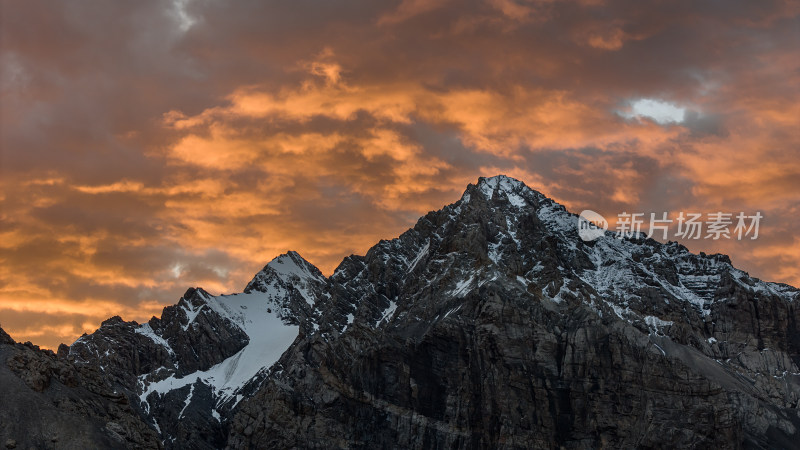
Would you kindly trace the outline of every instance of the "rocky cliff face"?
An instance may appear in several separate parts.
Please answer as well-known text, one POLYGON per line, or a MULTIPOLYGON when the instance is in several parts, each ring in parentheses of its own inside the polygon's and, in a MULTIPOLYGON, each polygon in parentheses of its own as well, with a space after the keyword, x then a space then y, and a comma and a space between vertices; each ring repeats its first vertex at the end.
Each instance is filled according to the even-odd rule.
POLYGON ((147 323, 123 322, 119 317, 108 319, 94 334, 81 337, 68 349, 68 358, 78 366, 98 366, 116 388, 125 393, 130 401, 153 428, 161 433, 165 446, 172 448, 221 448, 227 443, 228 425, 234 410, 243 398, 249 397, 260 387, 272 365, 299 335, 313 330, 314 302, 325 280, 321 273, 293 251, 274 260, 255 276, 243 293, 216 297, 199 288, 189 289, 175 306, 165 308, 160 319, 155 317, 147 323))
POLYGON ((62 448, 117 448, 150 449, 163 448, 157 432, 147 425, 131 406, 126 396, 112 387, 101 373, 90 366, 77 366, 69 362, 64 355, 42 350, 29 343, 17 344, 0 328, 0 428, 0 443, 4 448, 39 449, 62 448))
POLYGON ((460 200, 420 219, 416 226, 396 239, 379 243, 362 256, 349 256, 328 279, 293 251, 272 261, 237 295, 213 297, 201 289, 190 289, 176 306, 165 308, 162 317, 141 325, 110 318, 100 329, 59 353, 77 367, 91 367, 101 372, 170 448, 548 448, 701 446, 706 447, 793 447, 800 424, 800 336, 797 288, 758 280, 733 267, 725 255, 694 255, 676 243, 665 244, 639 237, 621 240, 610 234, 588 243, 577 235, 577 216, 518 181, 500 175, 469 186, 460 200))
POLYGON ((736 269, 721 255, 692 255, 683 246, 641 239, 619 240, 610 235, 593 242, 583 242, 577 235, 577 216, 514 179, 495 177, 469 187, 460 201, 422 218, 415 227, 394 240, 381 242, 362 257, 348 257, 329 279, 328 298, 320 300, 320 330, 295 342, 279 361, 281 369, 234 416, 228 445, 232 448, 280 447, 347 448, 401 447, 406 448, 658 447, 663 446, 791 446, 798 426, 798 377, 797 290, 788 286, 761 282, 736 269))

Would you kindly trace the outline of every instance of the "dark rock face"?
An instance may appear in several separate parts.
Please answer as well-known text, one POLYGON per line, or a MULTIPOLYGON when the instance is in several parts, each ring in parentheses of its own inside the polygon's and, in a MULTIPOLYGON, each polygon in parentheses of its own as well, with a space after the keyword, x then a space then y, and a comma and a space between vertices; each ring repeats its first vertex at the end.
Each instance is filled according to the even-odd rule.
MULTIPOLYGON (((793 287, 758 280, 733 267, 726 255, 694 255, 676 243, 663 244, 641 236, 619 240, 610 234, 588 243, 577 235, 577 217, 543 195, 510 178, 499 176, 469 186, 460 201, 422 217, 413 229, 390 241, 381 241, 363 256, 349 256, 328 279, 294 251, 276 258, 254 277, 242 294, 213 297, 201 289, 190 289, 176 305, 142 325, 112 317, 96 332, 59 351, 59 359, 73 365, 63 369, 38 368, 18 381, 46 393, 54 377, 70 382, 70 369, 101 372, 169 448, 646 448, 677 447, 726 448, 793 448, 800 428, 800 312, 796 306, 800 293, 793 287)), ((11 362, 10 367, 39 367, 11 362)))
POLYGON ((13 344, 15 343, 13 339, 3 330, 0 327, 0 344, 13 344))
POLYGON ((128 402, 127 397, 116 391, 107 383, 102 374, 89 367, 78 367, 48 351, 44 351, 30 344, 15 344, 7 334, 0 329, 0 430, 0 442, 5 443, 6 448, 111 448, 156 449, 162 447, 158 433, 145 423, 128 402))
POLYGON ((79 366, 98 367, 117 390, 123 393, 138 412, 157 430, 162 425, 167 425, 176 438, 167 442, 168 446, 197 441, 197 448, 217 448, 224 444, 226 432, 221 422, 210 415, 208 405, 204 405, 206 414, 182 415, 189 389, 181 389, 161 395, 153 394, 147 399, 141 399, 143 383, 161 381, 171 376, 180 377, 206 370, 232 356, 248 344, 249 338, 240 328, 207 307, 206 303, 210 295, 201 289, 192 288, 186 292, 177 305, 165 308, 160 319, 154 317, 145 325, 123 321, 118 317, 107 319, 95 333, 81 338, 70 347, 67 357, 79 366))
POLYGON ((70 347, 69 356, 79 362, 94 360, 99 353, 108 357, 110 376, 124 388, 135 388, 137 375, 156 373, 162 367, 181 375, 207 369, 241 350, 248 343, 248 337, 234 324, 205 307, 206 299, 211 296, 201 289, 188 289, 177 305, 164 308, 161 319, 153 317, 143 328, 135 322, 124 322, 118 316, 104 321, 97 332, 81 338, 70 347))
POLYGON ((675 446, 705 445, 723 447, 742 440, 742 426, 725 391, 680 362, 662 363, 659 355, 614 332, 584 311, 574 311, 571 319, 535 308, 528 312, 548 325, 508 313, 511 301, 500 292, 485 291, 488 301, 477 295, 468 297, 460 318, 442 320, 417 340, 402 339, 405 329, 390 337, 371 336, 366 346, 360 329, 330 345, 310 344, 301 370, 286 373, 288 379, 301 378, 287 387, 273 383, 257 394, 235 418, 230 447, 392 448, 541 448, 609 446, 613 448, 658 447, 666 441, 675 446))
POLYGON ((610 236, 584 243, 577 235, 577 217, 517 181, 498 176, 470 187, 460 202, 424 216, 414 228, 393 241, 382 241, 363 257, 347 257, 328 281, 329 298, 319 302, 319 331, 296 342, 280 359, 281 370, 234 414, 229 448, 289 447, 328 448, 559 448, 696 446, 709 447, 791 447, 799 424, 796 315, 796 288, 760 282, 733 268, 724 255, 693 255, 680 245, 641 239, 618 240, 610 236))
POLYGON ((277 258, 256 275, 242 294, 216 297, 199 288, 190 288, 175 306, 165 307, 160 318, 152 318, 148 323, 124 322, 120 317, 108 318, 95 333, 81 337, 71 347, 59 349, 60 354, 77 366, 94 368, 104 373, 113 386, 126 396, 130 403, 153 429, 159 431, 167 448, 222 448, 227 442, 229 420, 233 410, 243 398, 250 397, 266 379, 271 365, 298 335, 313 332, 316 315, 312 305, 327 282, 320 272, 293 251, 277 258), (257 359, 271 356, 260 348, 278 346, 272 361, 257 359))

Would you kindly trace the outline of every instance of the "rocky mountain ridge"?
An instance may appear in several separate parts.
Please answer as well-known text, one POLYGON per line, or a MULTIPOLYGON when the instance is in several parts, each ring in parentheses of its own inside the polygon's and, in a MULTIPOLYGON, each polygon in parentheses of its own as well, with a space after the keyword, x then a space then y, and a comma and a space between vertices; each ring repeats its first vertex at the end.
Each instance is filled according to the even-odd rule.
POLYGON ((274 259, 237 295, 213 296, 199 288, 188 290, 181 300, 144 325, 110 318, 96 332, 59 351, 72 365, 96 368, 160 437, 166 448, 407 448, 656 447, 661 446, 790 447, 800 425, 800 335, 798 331, 797 288, 750 278, 723 255, 691 254, 684 246, 641 238, 617 239, 610 233, 591 243, 577 237, 577 215, 509 176, 496 176, 469 186, 459 201, 422 217, 414 227, 393 240, 381 241, 363 256, 350 256, 327 278, 294 251, 274 259))
POLYGON ((75 365, 68 360, 63 352, 58 354, 40 348, 28 342, 24 344, 16 343, 0 328, 0 444, 6 448, 39 449, 62 448, 120 448, 153 449, 163 448, 160 437, 156 431, 146 423, 130 404, 126 395, 109 385, 102 374, 90 365, 75 365))

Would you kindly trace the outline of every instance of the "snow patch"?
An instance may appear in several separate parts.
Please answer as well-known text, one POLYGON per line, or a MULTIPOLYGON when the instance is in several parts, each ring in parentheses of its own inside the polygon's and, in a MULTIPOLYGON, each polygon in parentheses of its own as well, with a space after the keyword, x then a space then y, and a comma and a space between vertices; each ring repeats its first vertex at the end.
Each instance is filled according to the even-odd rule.
POLYGON ((645 316, 643 319, 644 321, 652 331, 654 333, 659 335, 663 335, 661 328, 674 325, 672 321, 665 321, 657 317, 653 316, 645 316))
POLYGON ((178 420, 182 417, 184 412, 191 402, 193 396, 194 388, 195 384, 191 384, 193 385, 190 385, 190 391, 186 397, 184 406, 180 412, 178 416, 178 420))
POLYGON ((568 288, 567 285, 572 281, 568 278, 564 278, 562 285, 559 288, 555 295, 549 294, 548 298, 554 302, 559 304, 565 301, 564 294, 570 294, 573 296, 577 297, 578 293, 568 288))
POLYGON ((421 259, 428 253, 430 246, 430 240, 428 240, 422 249, 418 253, 414 259, 409 265, 407 272, 412 272, 421 259))
POLYGON ((454 307, 448 310, 442 317, 442 318, 446 318, 447 317, 452 313, 458 311, 464 305, 462 304, 459 305, 454 307))
POLYGON ((488 256, 493 263, 498 264, 501 262, 501 258, 502 254, 501 245, 500 243, 488 243, 488 256))
POLYGON ((471 275, 468 279, 464 280, 460 280, 450 294, 454 297, 462 297, 468 292, 471 285, 473 281, 475 276, 471 275))
POLYGON ((163 346, 167 350, 169 354, 174 356, 175 354, 173 350, 167 341, 162 337, 156 334, 148 322, 133 330, 137 333, 147 337, 157 344, 163 346))
POLYGON ((271 313, 266 310, 271 304, 269 296, 277 293, 252 292, 252 293, 207 298, 206 306, 224 318, 228 319, 244 331, 250 339, 248 345, 234 355, 205 371, 199 371, 178 379, 173 375, 163 380, 147 384, 144 379, 140 380, 145 384, 140 397, 142 401, 146 401, 147 397, 154 393, 162 395, 174 389, 178 389, 199 380, 210 386, 218 399, 218 404, 234 397, 238 391, 255 377, 259 372, 269 369, 292 343, 298 335, 299 329, 297 325, 285 324, 275 311, 271 313))
POLYGON ((391 320, 397 308, 397 303, 394 301, 390 301, 390 305, 389 306, 384 312, 381 317, 376 324, 376 325, 381 322, 385 320, 391 320))
POLYGON ((493 177, 481 179, 478 185, 481 192, 487 200, 491 200, 495 190, 504 193, 511 204, 517 207, 524 207, 528 205, 525 201, 516 191, 520 190, 524 185, 519 181, 504 175, 498 175, 493 177))
POLYGON ((181 306, 187 318, 187 323, 182 327, 185 332, 192 324, 201 311, 206 305, 202 304, 196 307, 188 303, 188 300, 185 304, 189 306, 181 306))

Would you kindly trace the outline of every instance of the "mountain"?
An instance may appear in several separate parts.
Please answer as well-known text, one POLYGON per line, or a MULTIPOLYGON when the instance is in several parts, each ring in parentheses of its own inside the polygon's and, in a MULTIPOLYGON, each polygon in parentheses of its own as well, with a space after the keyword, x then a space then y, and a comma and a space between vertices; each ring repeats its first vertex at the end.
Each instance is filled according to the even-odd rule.
POLYGON ((291 251, 275 259, 256 275, 241 294, 213 296, 202 289, 189 289, 175 306, 165 308, 160 319, 152 318, 146 325, 123 321, 118 317, 108 319, 95 333, 79 338, 68 350, 68 357, 80 365, 97 365, 117 389, 128 393, 139 412, 165 438, 165 445, 183 448, 189 443, 196 443, 196 448, 217 448, 225 444, 227 436, 226 422, 243 398, 251 396, 266 378, 271 367, 300 334, 313 332, 314 301, 327 283, 320 271, 291 251))
POLYGON ((0 328, 0 444, 5 448, 38 449, 61 448, 77 449, 98 448, 132 448, 141 449, 162 448, 161 439, 157 432, 145 423, 140 415, 132 408, 126 395, 110 387, 105 381, 103 375, 91 365, 76 365, 70 362, 63 353, 57 355, 50 351, 42 350, 30 343, 18 344, 0 328))
POLYGON ((59 349, 57 359, 76 368, 100 373, 108 389, 123 394, 132 410, 159 436, 165 448, 548 448, 700 446, 704 447, 793 448, 800 422, 800 313, 796 307, 800 291, 787 285, 761 281, 734 267, 726 255, 693 254, 675 242, 664 244, 639 236, 619 240, 611 233, 587 243, 578 237, 578 218, 562 206, 510 177, 496 176, 469 186, 459 201, 426 215, 398 238, 379 242, 363 256, 348 256, 328 278, 294 251, 278 257, 262 269, 240 294, 213 296, 199 288, 188 290, 178 303, 144 325, 112 317, 95 332, 59 349))

